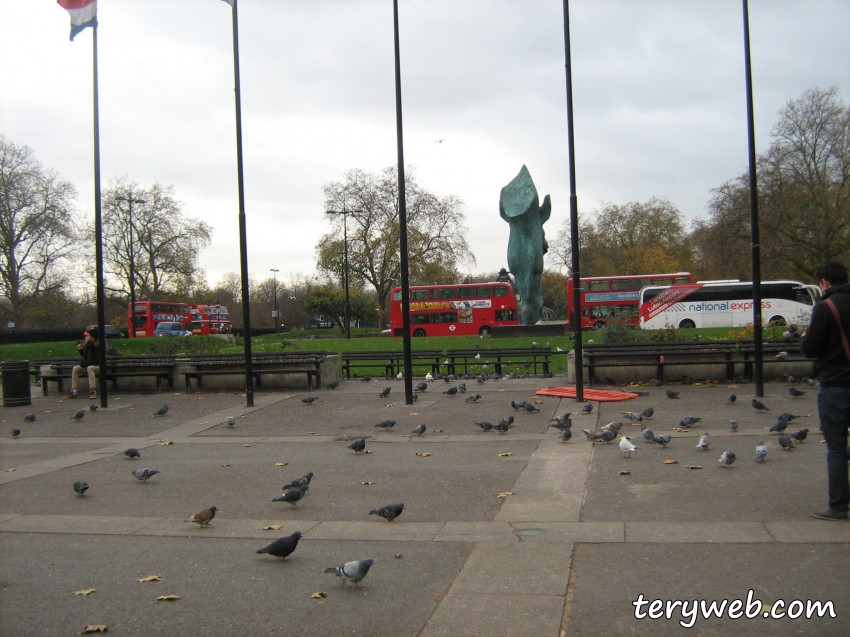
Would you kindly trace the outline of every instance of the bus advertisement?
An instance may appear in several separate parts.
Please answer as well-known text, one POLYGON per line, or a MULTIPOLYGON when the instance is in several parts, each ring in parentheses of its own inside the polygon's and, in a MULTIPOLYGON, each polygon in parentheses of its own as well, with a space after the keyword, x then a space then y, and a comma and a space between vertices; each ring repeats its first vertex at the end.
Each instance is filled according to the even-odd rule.
MULTIPOLYGON (((410 286, 410 316, 412 337, 489 334, 494 325, 518 325, 517 307, 513 290, 508 283, 488 283, 421 286, 410 286)), ((403 323, 401 305, 401 288, 397 287, 392 290, 390 308, 391 335, 398 337, 403 336, 403 323)))
POLYGON ((135 305, 135 313, 132 312, 132 304, 128 304, 128 322, 130 337, 153 337, 156 325, 161 322, 180 322, 186 327, 190 320, 189 306, 185 303, 160 302, 152 301, 137 301, 135 305))
MULTIPOLYGON (((601 328, 611 323, 623 326, 636 326, 640 325, 639 306, 640 290, 647 286, 663 286, 693 284, 693 275, 687 272, 663 274, 647 274, 580 278, 581 328, 601 328)), ((573 280, 569 277, 567 286, 568 327, 573 328, 574 301, 573 296, 573 280)))
MULTIPOLYGON (((666 286, 647 286, 640 291, 640 322, 642 329, 662 329, 672 327, 686 329, 708 327, 739 327, 753 322, 753 282, 708 281, 695 284, 666 286)), ((779 280, 761 282, 761 306, 764 323, 782 326, 793 324, 808 325, 814 304, 820 297, 821 292, 819 287, 792 280, 779 280)))
POLYGON ((227 308, 222 306, 216 302, 215 305, 194 305, 189 308, 190 316, 190 321, 188 329, 195 335, 228 334, 232 333, 232 326, 227 308))

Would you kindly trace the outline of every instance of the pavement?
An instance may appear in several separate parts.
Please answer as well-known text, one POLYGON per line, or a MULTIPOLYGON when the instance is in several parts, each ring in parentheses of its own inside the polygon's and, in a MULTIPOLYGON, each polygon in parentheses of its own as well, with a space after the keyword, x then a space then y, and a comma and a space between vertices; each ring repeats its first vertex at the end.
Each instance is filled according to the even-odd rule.
POLYGON ((766 383, 763 414, 752 409, 753 385, 700 384, 678 387, 680 399, 666 399, 663 388, 640 387, 650 395, 622 402, 594 403, 593 413, 573 415, 573 440, 563 444, 549 422, 554 415, 582 408, 574 400, 537 396, 534 391, 566 382, 560 378, 467 382, 483 398, 474 404, 442 393, 447 384, 434 381, 414 405, 405 405, 402 381, 344 381, 336 391, 313 390, 320 400, 309 406, 300 401, 309 393, 258 392, 250 409, 242 393, 220 392, 110 395, 109 405, 73 422, 69 415, 91 401, 33 394, 33 407, 0 409, 0 636, 79 635, 87 625, 106 625, 111 635, 463 636, 562 637, 585 635, 849 635, 850 626, 850 523, 813 520, 808 511, 826 506, 826 451, 817 430, 816 388, 793 400, 785 382, 766 383), (617 420, 641 450, 626 458, 617 443, 590 443, 581 432, 617 420), (784 452, 768 429, 783 411, 799 415, 787 431, 809 427, 809 439, 784 452), (343 585, 324 568, 369 557, 376 560, 361 589, 343 585), (652 405, 656 413, 643 424, 674 437, 666 448, 646 442, 620 411, 640 411, 652 405), (273 501, 283 484, 310 471, 316 474, 298 507, 273 501), (255 552, 273 540, 296 531, 304 533, 296 551, 285 561, 255 552), (692 612, 694 600, 710 605, 739 600, 751 617, 692 612), (509 416, 517 417, 508 434, 484 433, 473 422, 509 416), (392 523, 368 513, 372 508, 403 501, 404 513, 392 523), (213 505, 220 510, 208 529, 185 521, 194 512, 213 505), (143 466, 162 472, 140 484, 130 473, 143 466), (533 401, 541 413, 515 412, 509 401, 533 401), (674 431, 685 415, 702 418, 690 431, 674 431), (717 460, 731 446, 738 460, 727 470, 717 460), (346 446, 364 436, 369 453, 357 455, 346 446), (760 439, 770 448, 765 462, 756 462, 754 450, 760 439), (87 480, 91 489, 81 498, 71 490, 75 480, 87 480), (130 460, 121 453, 130 446, 140 449, 142 459, 130 460), (695 447, 704 432, 712 436, 708 452, 695 447), (804 612, 815 601, 827 608, 822 616, 804 612), (387 418, 398 422, 389 432, 373 426, 387 418), (428 426, 424 437, 409 435, 421 422, 428 426), (164 418, 151 415, 165 403, 171 408, 164 418), (386 385, 393 388, 386 400, 377 396, 386 385), (726 403, 730 390, 739 394, 735 405, 726 403), (36 423, 22 421, 29 411, 37 414, 36 423), (14 425, 23 431, 16 440, 8 433, 14 425))

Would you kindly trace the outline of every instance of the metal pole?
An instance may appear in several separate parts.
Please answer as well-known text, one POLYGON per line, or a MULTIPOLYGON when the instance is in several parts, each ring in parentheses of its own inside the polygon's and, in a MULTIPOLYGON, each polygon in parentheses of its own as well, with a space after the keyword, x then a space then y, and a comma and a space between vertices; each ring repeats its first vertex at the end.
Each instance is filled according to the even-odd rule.
POLYGON ((279 270, 274 267, 270 270, 273 272, 273 282, 274 304, 274 320, 275 334, 279 333, 279 321, 278 304, 278 300, 276 280, 276 274, 279 270))
POLYGON ((96 246, 96 287, 98 334, 98 362, 99 368, 98 383, 100 398, 100 406, 104 408, 108 407, 107 393, 108 385, 106 370, 106 358, 107 342, 105 336, 105 294, 104 290, 102 212, 99 136, 99 109, 98 90, 97 21, 93 26, 93 108, 94 142, 95 218, 96 246))
POLYGON ((404 371, 405 401, 408 405, 413 404, 413 396, 410 321, 410 306, 408 252, 406 209, 403 138, 399 35, 398 16, 398 0, 393 0, 396 106, 398 166, 400 258, 403 326, 404 371))
POLYGON ((351 336, 350 326, 351 320, 351 313, 349 291, 349 267, 348 254, 347 231, 347 213, 344 203, 343 207, 344 229, 344 281, 345 299, 344 314, 346 338, 350 340, 351 336))
POLYGON ((568 0, 563 1, 564 24, 565 56, 569 163, 570 197, 571 253, 571 264, 573 284, 573 315, 576 391, 576 401, 584 402, 583 389, 583 362, 581 316, 580 267, 578 218, 576 188, 574 135, 571 66, 571 56, 568 0))
POLYGON ((253 391, 252 357, 249 288, 247 253, 246 218, 245 213, 243 167, 240 83, 238 43, 238 0, 233 0, 232 7, 233 48, 234 56, 235 101, 236 123, 237 163, 239 214, 240 251, 242 294, 245 365, 246 403, 248 407, 254 406, 253 391))
POLYGON ((758 201, 753 101, 748 12, 748 0, 743 0, 743 6, 747 113, 749 169, 749 195, 752 254, 753 303, 754 348, 755 352, 754 371, 755 396, 764 397, 762 325, 761 294, 760 251, 758 217, 758 201))

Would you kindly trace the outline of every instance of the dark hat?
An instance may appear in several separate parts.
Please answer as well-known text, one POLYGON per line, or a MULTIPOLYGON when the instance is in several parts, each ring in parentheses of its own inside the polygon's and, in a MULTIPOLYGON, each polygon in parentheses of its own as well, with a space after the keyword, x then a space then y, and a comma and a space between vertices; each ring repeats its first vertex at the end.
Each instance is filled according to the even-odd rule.
POLYGON ((94 328, 89 329, 84 332, 84 335, 88 335, 95 339, 99 338, 98 337, 98 328, 96 327, 92 327, 94 328))

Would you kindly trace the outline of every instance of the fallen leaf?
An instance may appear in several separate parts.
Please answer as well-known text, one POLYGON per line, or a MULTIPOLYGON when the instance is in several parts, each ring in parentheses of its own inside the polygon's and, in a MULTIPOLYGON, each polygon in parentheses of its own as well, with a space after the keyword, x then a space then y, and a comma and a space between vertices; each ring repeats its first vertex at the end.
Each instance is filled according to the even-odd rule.
POLYGON ((410 415, 419 415, 419 412, 411 412, 410 415))
POLYGON ((343 410, 346 408, 344 407, 338 407, 337 410, 343 410))
POLYGON ((63 400, 59 400, 58 403, 62 403, 65 401, 63 400))
POLYGON ((511 457, 512 455, 512 453, 508 452, 506 453, 501 453, 497 454, 497 457, 511 457))
POLYGON ((250 444, 244 444, 240 446, 247 448, 248 447, 252 447, 252 445, 250 444))
POLYGON ((161 576, 157 575, 152 575, 136 580, 141 583, 153 581, 161 581, 161 576))
POLYGON ((107 625, 89 625, 84 628, 81 634, 104 633, 108 631, 107 625))
POLYGON ((370 454, 374 452, 371 450, 363 450, 365 451, 361 452, 361 456, 363 454, 370 454))
POLYGON ((508 390, 504 389, 501 389, 497 390, 497 392, 505 392, 508 390))
POLYGON ((281 525, 279 524, 272 524, 261 528, 263 529, 261 530, 274 530, 276 531, 281 529, 281 525))
POLYGON ((228 462, 227 464, 223 464, 222 467, 229 467, 231 466, 228 462))
POLYGON ((275 466, 284 467, 282 466, 286 466, 290 463, 286 462, 279 462, 275 463, 275 466))
POLYGON ((89 589, 84 589, 76 591, 74 591, 74 595, 81 595, 86 596, 90 594, 91 593, 96 592, 96 589, 91 588, 89 589))
POLYGON ((734 385, 728 385, 730 386, 726 386, 731 389, 735 389, 739 387, 740 386, 734 385))
POLYGON ((323 592, 316 592, 312 594, 311 594, 309 598, 310 599, 323 599, 327 597, 327 593, 323 592))
POLYGON ((403 556, 403 554, 401 553, 397 553, 393 556, 397 559, 401 559, 403 556))
POLYGON ((421 457, 427 457, 432 455, 431 453, 425 452, 418 452, 414 455, 421 457))
POLYGON ((173 445, 175 444, 171 441, 167 441, 159 443, 162 446, 168 446, 173 445))
POLYGON ((440 429, 438 429, 434 431, 436 432, 434 433, 444 433, 444 430, 440 429))
POLYGON ((664 461, 664 464, 678 464, 678 461, 673 459, 668 459, 664 461))
POLYGON ((181 599, 181 596, 172 594, 168 595, 157 596, 156 601, 173 601, 181 599))
POLYGON ((620 471, 619 470, 618 475, 631 475, 630 471, 620 471))
POLYGON ((386 404, 385 407, 392 407, 395 405, 391 404, 386 404))
POLYGON ((819 444, 826 444, 826 442, 827 441, 823 440, 818 441, 821 443, 819 444))
POLYGON ((496 496, 499 498, 506 498, 515 494, 512 492, 503 492, 499 494, 496 496))
POLYGON ((15 468, 11 468, 4 471, 7 472, 13 472, 17 470, 15 468))
POLYGON ((689 469, 696 470, 702 469, 702 466, 694 465, 690 465, 686 467, 689 469))
POLYGON ((534 399, 536 400, 532 401, 535 403, 533 404, 543 404, 543 401, 539 400, 534 399))
POLYGON ((695 382, 694 381, 693 386, 700 386, 704 383, 699 382, 695 382))
POLYGON ((208 424, 208 421, 202 421, 200 422, 199 423, 199 424, 204 425, 204 424, 208 424))
POLYGON ((645 425, 642 423, 637 423, 633 422, 632 421, 631 426, 641 427, 645 425))
POLYGON ((813 415, 811 414, 802 414, 801 417, 810 417, 813 415))
POLYGON ((179 393, 175 393, 174 396, 179 396, 180 394, 179 393))
POLYGON ((307 432, 308 435, 314 435, 317 433, 315 432, 307 432))
POLYGON ((439 597, 440 595, 440 593, 433 593, 434 598, 435 597, 439 597))
POLYGON ((202 397, 198 397, 197 400, 203 400, 203 399, 202 397))
POLYGON ((365 481, 360 483, 362 484, 360 485, 371 485, 375 484, 374 482, 370 481, 365 481))

